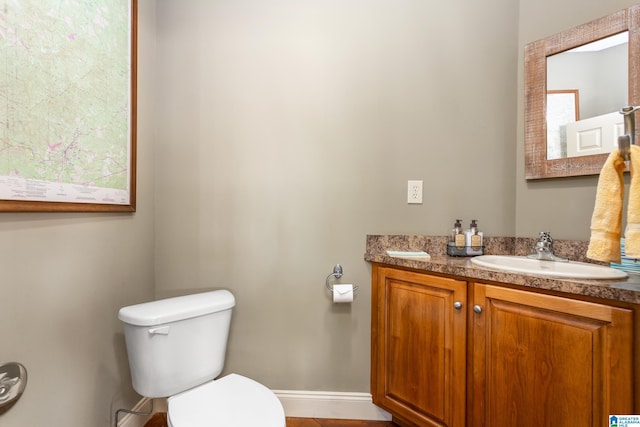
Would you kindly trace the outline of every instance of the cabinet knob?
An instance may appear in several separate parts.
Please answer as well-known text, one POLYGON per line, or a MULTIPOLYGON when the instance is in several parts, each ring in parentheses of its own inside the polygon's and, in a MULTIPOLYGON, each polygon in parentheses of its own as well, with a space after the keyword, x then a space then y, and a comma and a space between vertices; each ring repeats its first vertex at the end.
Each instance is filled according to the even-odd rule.
POLYGON ((473 308, 474 312, 478 313, 478 314, 482 313, 483 309, 482 308, 480 305, 474 305, 473 308))
POLYGON ((459 301, 455 301, 453 305, 453 306, 456 310, 460 310, 462 307, 462 303, 459 301))

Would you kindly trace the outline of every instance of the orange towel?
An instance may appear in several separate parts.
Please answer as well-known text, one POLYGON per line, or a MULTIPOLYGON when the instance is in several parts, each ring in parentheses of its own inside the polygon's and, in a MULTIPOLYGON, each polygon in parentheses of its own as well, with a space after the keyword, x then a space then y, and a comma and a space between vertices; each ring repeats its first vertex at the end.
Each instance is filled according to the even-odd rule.
MULTIPOLYGON (((623 159, 616 148, 608 157, 600 173, 597 189, 595 205, 591 223, 591 236, 587 253, 588 258, 599 261, 620 263, 621 259, 620 243, 622 216, 622 209, 624 194, 624 185, 623 174, 626 166, 623 159)), ((640 163, 640 147, 632 146, 638 150, 632 150, 632 161, 634 155, 640 163)))
POLYGON ((640 258, 640 146, 632 145, 630 153, 630 184, 627 211, 627 224, 625 232, 625 256, 632 258, 640 258))

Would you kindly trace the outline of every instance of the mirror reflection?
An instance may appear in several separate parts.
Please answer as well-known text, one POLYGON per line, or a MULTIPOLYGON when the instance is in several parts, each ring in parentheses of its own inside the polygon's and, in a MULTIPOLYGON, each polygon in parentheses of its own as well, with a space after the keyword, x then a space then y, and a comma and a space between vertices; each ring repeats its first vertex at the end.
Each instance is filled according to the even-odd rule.
POLYGON ((626 31, 585 45, 546 57, 547 92, 546 113, 547 137, 547 159, 556 159, 606 153, 617 147, 618 136, 623 134, 623 117, 618 111, 628 103, 628 45, 629 35, 626 31))

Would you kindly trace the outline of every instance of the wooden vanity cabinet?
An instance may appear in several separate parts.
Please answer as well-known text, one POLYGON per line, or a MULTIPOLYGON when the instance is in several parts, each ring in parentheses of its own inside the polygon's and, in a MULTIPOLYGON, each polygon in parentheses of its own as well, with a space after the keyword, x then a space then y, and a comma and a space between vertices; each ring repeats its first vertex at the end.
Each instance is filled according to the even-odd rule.
POLYGON ((395 422, 403 426, 471 426, 490 427, 508 425, 523 427, 555 426, 596 427, 608 425, 608 414, 634 414, 634 371, 633 366, 634 312, 630 309, 489 284, 470 282, 373 264, 372 349, 371 389, 374 403, 393 414, 395 422))
POLYGON ((466 338, 466 314, 467 282, 387 267, 373 264, 372 310, 372 347, 371 386, 374 403, 392 413, 396 422, 402 425, 433 426, 465 426, 466 338))
POLYGON ((634 414, 633 365, 633 311, 625 308, 485 284, 475 283, 473 287, 473 339, 472 352, 473 368, 471 397, 474 404, 468 425, 487 427, 509 425, 524 427, 555 426, 596 427, 607 426, 609 414, 634 414))

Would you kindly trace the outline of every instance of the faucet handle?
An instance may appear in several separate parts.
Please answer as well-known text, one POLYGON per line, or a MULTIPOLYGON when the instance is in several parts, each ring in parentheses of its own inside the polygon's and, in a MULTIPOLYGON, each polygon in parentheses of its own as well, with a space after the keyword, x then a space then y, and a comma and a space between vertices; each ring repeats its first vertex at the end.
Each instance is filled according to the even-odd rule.
POLYGON ((542 250, 553 251, 553 240, 551 237, 550 232, 540 232, 539 235, 539 239, 535 246, 536 246, 536 250, 542 250))

